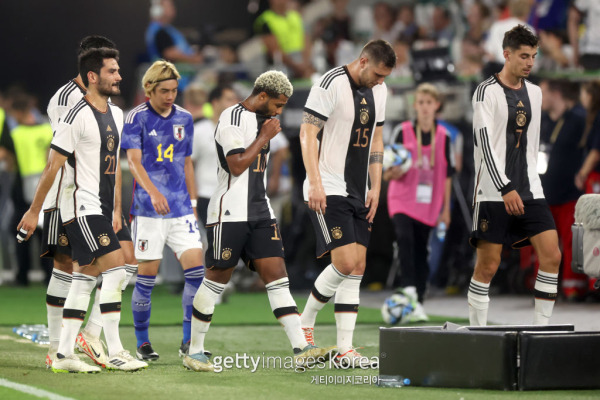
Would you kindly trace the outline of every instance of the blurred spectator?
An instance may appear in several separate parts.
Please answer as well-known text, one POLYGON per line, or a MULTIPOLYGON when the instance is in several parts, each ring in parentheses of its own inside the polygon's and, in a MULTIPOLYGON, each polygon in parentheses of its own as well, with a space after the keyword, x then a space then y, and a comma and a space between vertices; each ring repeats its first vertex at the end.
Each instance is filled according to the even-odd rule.
POLYGON ((256 20, 254 24, 255 33, 261 36, 266 49, 269 63, 277 68, 282 64, 288 68, 290 75, 297 78, 309 78, 314 71, 311 61, 311 53, 312 43, 305 35, 302 18, 299 12, 292 8, 293 2, 289 0, 269 0, 269 9, 263 12, 256 20))
POLYGON ((568 82, 554 81, 542 81, 540 85, 542 92, 542 112, 540 146, 540 151, 538 159, 538 167, 546 200, 553 215, 562 249, 562 279, 561 283, 562 293, 567 299, 583 298, 587 290, 588 280, 586 274, 576 274, 571 270, 572 250, 572 234, 571 227, 574 222, 575 205, 581 193, 576 187, 572 178, 577 172, 581 166, 584 153, 580 143, 585 127, 585 113, 578 107, 570 107, 568 97, 568 82))
POLYGON ((573 64, 580 65, 587 70, 595 70, 600 69, 600 1, 596 0, 575 0, 569 10, 568 17, 568 31, 570 44, 573 46, 573 64), (580 38, 580 23, 583 21, 585 28, 582 36, 580 38))
POLYGON ((574 67, 573 60, 573 49, 566 39, 567 39, 562 31, 556 30, 543 30, 539 32, 541 55, 538 65, 541 71, 554 72, 562 70, 570 67, 574 67))
POLYGON ((450 12, 446 7, 435 6, 433 11, 432 20, 432 26, 431 39, 435 41, 438 47, 448 47, 454 38, 454 29, 450 12))
POLYGON ((191 157, 195 167, 196 186, 198 198, 197 205, 197 212, 203 226, 206 222, 208 203, 217 186, 217 167, 219 162, 214 137, 215 129, 222 111, 238 102, 238 96, 230 86, 218 86, 209 92, 208 101, 212 107, 212 114, 210 118, 199 119, 198 117, 206 99, 203 89, 191 85, 184 94, 184 107, 190 111, 197 110, 193 113, 194 119, 194 132, 193 149, 191 157))
POLYGON ((533 0, 533 4, 528 23, 538 31, 541 30, 563 30, 566 28, 567 16, 570 0, 533 0))
POLYGON ((399 33, 399 38, 411 44, 421 36, 421 33, 419 27, 415 21, 415 16, 414 7, 410 5, 404 5, 399 8, 397 20, 398 27, 399 33))
POLYGON ((490 28, 489 34, 485 43, 484 48, 488 58, 488 64, 485 68, 484 75, 488 76, 493 74, 499 72, 504 64, 504 60, 502 44, 505 33, 514 27, 520 24, 524 25, 535 34, 535 29, 526 22, 531 9, 531 0, 509 0, 508 7, 510 16, 504 19, 495 21, 490 28))
POLYGON ((428 321, 427 317, 422 306, 429 276, 429 267, 427 263, 428 253, 427 243, 432 228, 443 222, 447 227, 450 223, 450 210, 451 178, 454 172, 450 146, 450 138, 446 129, 434 119, 441 104, 440 95, 436 87, 428 83, 417 86, 415 97, 416 121, 406 121, 395 128, 391 143, 401 143, 412 154, 412 166, 405 172, 401 166, 393 166, 384 171, 383 178, 390 181, 388 189, 388 211, 394 225, 400 263, 402 292, 411 299, 416 308, 411 317, 411 321, 428 321))
MULTIPOLYGON (((40 177, 45 167, 50 144, 53 137, 53 132, 49 123, 37 123, 36 116, 40 112, 34 108, 35 100, 29 94, 23 92, 13 95, 10 112, 17 124, 11 133, 18 169, 23 187, 15 187, 13 193, 14 215, 15 219, 12 226, 16 227, 19 219, 28 209, 32 201, 40 177), (17 192, 21 188, 21 193, 17 192)), ((30 269, 30 252, 38 254, 42 251, 32 251, 30 240, 17 244, 17 257, 18 271, 16 279, 18 285, 25 286, 29 284, 28 273, 30 269)), ((48 281, 52 263, 51 259, 45 259, 44 265, 46 269, 46 281, 48 281)), ((38 225, 38 233, 37 237, 41 237, 41 230, 38 225)))
POLYGON ((397 39, 393 44, 394 50, 397 57, 396 66, 391 72, 390 77, 395 78, 411 78, 413 75, 411 68, 411 58, 410 51, 411 47, 409 42, 403 39, 397 39))
POLYGON ((588 193, 600 193, 600 92, 600 81, 592 81, 583 84, 580 93, 581 104, 586 109, 586 120, 584 134, 582 141, 585 145, 587 151, 587 155, 581 168, 575 178, 575 183, 577 188, 588 193))
POLYGON ((486 37, 489 29, 489 25, 490 9, 480 0, 475 0, 466 13, 466 17, 468 28, 464 36, 469 39, 474 43, 481 44, 486 37))
POLYGON ((190 45, 182 33, 171 24, 175 20, 176 14, 176 8, 173 0, 152 0, 152 4, 150 10, 151 21, 146 31, 145 37, 148 54, 151 62, 161 58, 173 62, 201 63, 203 59, 202 55, 197 49, 190 45))
POLYGON ((465 36, 461 42, 461 55, 458 60, 456 67, 457 67, 457 75, 464 77, 480 76, 483 68, 483 50, 480 43, 468 36, 465 36))
POLYGON ((373 33, 371 39, 382 39, 388 41, 389 43, 393 43, 399 35, 402 25, 396 22, 396 11, 389 3, 381 1, 374 4, 373 9, 373 17, 375 25, 375 28, 373 33))

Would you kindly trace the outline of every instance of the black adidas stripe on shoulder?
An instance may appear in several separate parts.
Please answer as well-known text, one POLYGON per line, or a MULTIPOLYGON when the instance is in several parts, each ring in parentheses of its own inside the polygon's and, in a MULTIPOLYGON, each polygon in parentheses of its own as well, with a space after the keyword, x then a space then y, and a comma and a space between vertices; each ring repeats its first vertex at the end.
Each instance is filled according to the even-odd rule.
POLYGON ((77 88, 77 86, 74 81, 70 81, 61 91, 59 95, 58 104, 60 106, 67 106, 68 102, 68 98, 73 91, 77 88))
POLYGON ((236 126, 240 126, 241 120, 241 115, 244 109, 245 108, 241 105, 239 104, 232 110, 231 115, 231 125, 236 126))
POLYGON ((80 111, 82 109, 87 105, 87 102, 83 99, 81 99, 67 114, 64 120, 65 123, 70 124, 71 124, 76 116, 80 111))
POLYGON ((322 80, 320 86, 321 88, 328 89, 331 83, 335 78, 344 74, 345 74, 344 68, 342 67, 338 67, 325 74, 325 75, 322 80))
POLYGON ((484 100, 485 91, 488 87, 496 83, 496 79, 494 75, 489 78, 478 86, 476 91, 477 95, 476 98, 476 102, 480 102, 484 100))

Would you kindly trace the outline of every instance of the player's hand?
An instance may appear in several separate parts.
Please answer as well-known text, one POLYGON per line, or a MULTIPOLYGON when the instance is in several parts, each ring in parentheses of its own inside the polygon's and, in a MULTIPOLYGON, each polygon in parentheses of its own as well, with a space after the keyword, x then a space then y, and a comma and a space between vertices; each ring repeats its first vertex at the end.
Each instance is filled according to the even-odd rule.
POLYGON ((575 177, 575 178, 574 182, 576 187, 581 191, 584 191, 585 187, 585 183, 587 178, 585 175, 580 172, 578 172, 575 177))
POLYGON ((450 227, 451 217, 450 209, 445 207, 444 207, 438 219, 438 226, 441 222, 445 223, 446 227, 450 227))
POLYGON ((505 208, 508 214, 517 216, 524 214, 524 205, 519 195, 516 191, 517 190, 513 190, 502 196, 505 204, 505 208))
POLYGON ((165 215, 169 213, 170 209, 168 203, 166 199, 163 194, 157 191, 155 193, 151 194, 150 193, 151 202, 156 212, 160 215, 165 215))
POLYGON ((20 243, 23 241, 27 241, 32 235, 36 229, 39 216, 39 213, 34 213, 30 208, 24 215, 19 223, 17 227, 17 239, 20 243))
POLYGON ((113 224, 112 222, 114 232, 117 233, 122 229, 122 220, 121 213, 116 211, 113 214, 113 224))
POLYGON ((377 211, 379 200, 379 191, 371 190, 367 191, 367 195, 365 205, 369 210, 366 217, 369 223, 372 223, 377 211))
POLYGON ((276 136, 281 130, 280 122, 279 120, 275 118, 271 118, 264 122, 264 123, 259 134, 267 136, 269 140, 276 136))
POLYGON ((326 196, 322 184, 316 185, 309 185, 308 194, 308 205, 310 209, 318 213, 325 214, 326 208, 327 207, 326 202, 326 196))

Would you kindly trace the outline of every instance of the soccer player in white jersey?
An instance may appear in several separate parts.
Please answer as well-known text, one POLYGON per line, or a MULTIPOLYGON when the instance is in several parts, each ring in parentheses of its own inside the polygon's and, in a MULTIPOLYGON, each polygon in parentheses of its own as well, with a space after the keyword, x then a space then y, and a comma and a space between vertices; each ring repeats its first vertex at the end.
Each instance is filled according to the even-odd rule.
POLYGON ((314 343, 314 327, 317 314, 335 293, 335 314, 337 329, 337 353, 335 361, 345 366, 357 367, 368 361, 353 348, 352 341, 359 305, 359 288, 366 264, 366 254, 373 219, 377 210, 380 193, 383 151, 382 128, 384 122, 387 91, 384 78, 390 74, 396 63, 396 56, 390 44, 383 40, 374 40, 366 44, 357 59, 347 65, 335 68, 326 73, 311 89, 305 106, 300 132, 303 159, 307 174, 304 184, 304 199, 308 202, 309 212, 317 238, 317 258, 331 252, 331 262, 316 279, 301 318, 304 332, 309 343, 314 343))
POLYGON ((193 119, 189 112, 175 104, 180 76, 173 64, 160 59, 151 65, 142 78, 142 85, 149 100, 131 111, 127 117, 123 131, 123 148, 127 150, 127 157, 134 180, 133 200, 130 213, 133 217, 132 228, 136 245, 135 255, 139 262, 139 271, 132 299, 132 307, 137 345, 136 356, 140 359, 154 361, 160 357, 151 344, 148 331, 151 311, 151 295, 159 268, 165 244, 175 253, 184 271, 185 284, 182 295, 183 321, 183 337, 179 352, 182 357, 189 346, 193 298, 204 277, 202 246, 196 213, 195 184, 194 170, 191 158, 193 137, 193 119))
POLYGON ((520 25, 505 33, 502 45, 505 62, 503 69, 480 84, 473 95, 472 103, 474 108, 473 124, 474 142, 475 178, 473 223, 470 243, 476 247, 477 259, 468 294, 470 324, 474 326, 486 326, 489 303, 489 285, 499 266, 503 244, 518 248, 532 244, 538 256, 540 264, 535 286, 535 309, 533 323, 537 325, 548 324, 557 294, 558 273, 561 259, 556 228, 553 218, 545 199, 537 169, 537 161, 540 133, 542 93, 539 87, 526 80, 533 66, 538 49, 538 38, 524 26, 520 25))
POLYGON ((279 120, 274 118, 281 113, 293 91, 292 85, 281 71, 267 71, 256 79, 251 95, 242 102, 226 109, 221 113, 215 134, 218 159, 218 186, 209 203, 207 218, 208 247, 205 254, 207 267, 206 276, 193 301, 192 338, 188 356, 183 359, 183 366, 196 371, 213 371, 213 366, 205 352, 204 341, 212 319, 216 301, 225 288, 239 259, 243 259, 251 270, 256 271, 265 284, 272 311, 283 327, 291 344, 297 365, 305 365, 325 355, 326 350, 307 344, 302 332, 297 306, 289 291, 289 283, 284 261, 284 251, 278 226, 266 192, 266 169, 268 162, 271 139, 281 131, 279 120))
POLYGON ((88 92, 61 120, 52 142, 48 163, 42 175, 31 206, 16 228, 25 234, 25 240, 29 239, 36 225, 39 212, 59 170, 67 161, 74 170, 74 174, 68 174, 66 183, 61 195, 60 211, 72 249, 73 267, 73 280, 64 305, 61 335, 56 357, 51 364, 54 372, 99 372, 98 367, 88 365, 73 354, 78 331, 85 317, 91 293, 95 286, 98 275, 103 274, 103 288, 100 297, 100 307, 103 327, 108 349, 106 368, 132 371, 147 367, 146 363, 136 360, 122 346, 119 335, 119 326, 121 303, 121 288, 126 277, 124 256, 115 232, 121 228, 121 219, 114 216, 115 185, 120 179, 119 154, 123 115, 119 108, 108 102, 108 97, 120 94, 119 84, 121 80, 118 63, 118 50, 103 48, 89 50, 79 55, 79 73, 88 92))
MULTIPOLYGON (((60 336, 64 303, 72 281, 72 269, 71 248, 59 212, 60 201, 61 183, 65 183, 67 179, 64 175, 69 167, 65 165, 57 175, 43 205, 44 217, 43 234, 42 241, 43 245, 42 256, 54 258, 54 269, 48 286, 46 299, 48 324, 50 344, 46 360, 47 368, 51 367, 52 361, 55 356, 60 336)), ((101 315, 99 305, 100 285, 96 291, 94 302, 86 326, 78 336, 76 342, 77 348, 86 354, 98 365, 105 366, 106 358, 104 347, 100 339, 101 327, 101 315)), ((81 100, 87 91, 79 74, 58 90, 48 103, 47 111, 53 131, 57 130, 61 117, 77 103, 81 100)), ((127 285, 129 278, 136 272, 137 267, 130 235, 126 220, 122 219, 123 227, 116 233, 125 255, 127 276, 123 288, 127 285)), ((106 37, 95 35, 91 35, 82 39, 79 46, 78 55, 87 50, 94 48, 116 48, 116 44, 106 37)), ((115 210, 118 214, 116 218, 121 218, 121 191, 117 189, 115 203, 115 210)), ((122 187, 118 181, 117 188, 122 187)))

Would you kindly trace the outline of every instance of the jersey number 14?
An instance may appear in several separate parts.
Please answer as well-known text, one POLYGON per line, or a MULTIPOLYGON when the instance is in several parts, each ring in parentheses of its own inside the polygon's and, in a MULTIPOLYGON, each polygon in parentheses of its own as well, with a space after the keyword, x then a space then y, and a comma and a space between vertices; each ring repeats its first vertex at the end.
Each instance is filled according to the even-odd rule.
POLYGON ((156 160, 160 162, 164 161, 163 157, 170 160, 170 162, 173 162, 173 144, 170 144, 168 148, 164 151, 164 155, 162 152, 162 144, 159 144, 157 147, 158 156, 156 160))

